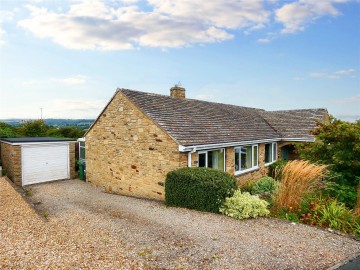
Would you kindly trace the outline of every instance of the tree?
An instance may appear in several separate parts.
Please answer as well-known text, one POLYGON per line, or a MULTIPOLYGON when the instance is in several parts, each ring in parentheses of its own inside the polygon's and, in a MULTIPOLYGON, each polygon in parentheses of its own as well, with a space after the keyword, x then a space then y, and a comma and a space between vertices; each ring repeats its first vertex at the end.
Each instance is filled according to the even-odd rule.
POLYGON ((353 186, 355 186, 359 183, 360 177, 360 120, 354 123, 344 121, 331 117, 329 123, 317 122, 317 128, 311 132, 316 138, 315 142, 313 143, 300 144, 296 146, 296 150, 300 157, 313 162, 317 162, 330 165, 330 169, 337 177, 336 182, 353 186))
POLYGON ((50 127, 47 131, 47 136, 52 137, 57 137, 59 138, 64 137, 62 133, 60 132, 59 128, 54 127, 50 127))
POLYGON ((60 128, 59 131, 62 135, 63 137, 68 138, 80 138, 85 134, 85 130, 82 130, 76 127, 62 127, 64 128, 60 128))
POLYGON ((47 136, 47 133, 48 127, 43 120, 30 120, 21 124, 19 128, 18 127, 18 131, 21 136, 30 137, 43 137, 47 136))
POLYGON ((6 123, 2 122, 0 122, 0 138, 5 138, 18 137, 18 136, 14 127, 6 123))

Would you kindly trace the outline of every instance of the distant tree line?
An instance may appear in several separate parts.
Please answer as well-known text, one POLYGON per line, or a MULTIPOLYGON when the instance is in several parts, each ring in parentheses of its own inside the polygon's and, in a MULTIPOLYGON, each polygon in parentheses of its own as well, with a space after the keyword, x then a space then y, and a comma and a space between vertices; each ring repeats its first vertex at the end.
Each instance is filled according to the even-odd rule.
POLYGON ((77 127, 72 126, 62 127, 57 127, 51 126, 46 124, 44 120, 30 120, 23 122, 18 126, 16 127, 0 121, 0 138, 21 137, 51 137, 72 138, 74 139, 82 137, 85 134, 86 130, 81 129, 77 127))
MULTIPOLYGON (((87 129, 91 126, 94 121, 94 119, 56 119, 46 118, 48 119, 44 119, 45 124, 49 126, 62 128, 60 127, 76 127, 80 129, 87 129)), ((11 125, 16 127, 20 126, 20 124, 29 120, 31 119, 0 119, 0 122, 3 122, 11 125)))

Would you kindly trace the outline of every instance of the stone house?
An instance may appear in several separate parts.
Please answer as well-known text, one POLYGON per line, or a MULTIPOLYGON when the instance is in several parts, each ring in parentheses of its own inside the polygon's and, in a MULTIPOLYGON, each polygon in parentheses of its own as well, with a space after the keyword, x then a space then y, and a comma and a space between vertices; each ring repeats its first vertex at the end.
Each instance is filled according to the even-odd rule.
POLYGON ((236 177, 238 183, 260 178, 267 174, 267 166, 278 159, 290 157, 291 144, 295 142, 311 142, 315 138, 308 132, 315 127, 315 121, 328 121, 328 115, 325 109, 292 110, 271 112, 260 109, 237 106, 185 98, 185 89, 178 86, 170 88, 171 96, 147 93, 119 88, 85 135, 86 145, 86 167, 87 181, 103 188, 107 191, 119 194, 164 200, 164 181, 168 172, 181 167, 209 167, 225 171, 236 177))

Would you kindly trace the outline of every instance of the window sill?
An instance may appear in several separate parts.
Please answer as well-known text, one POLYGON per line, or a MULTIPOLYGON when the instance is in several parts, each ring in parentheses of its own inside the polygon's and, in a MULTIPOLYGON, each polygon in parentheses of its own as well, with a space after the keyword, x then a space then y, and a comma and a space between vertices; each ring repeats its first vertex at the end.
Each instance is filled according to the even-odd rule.
POLYGON ((267 167, 276 162, 277 160, 267 163, 266 162, 264 166, 267 167))
POLYGON ((259 169, 258 165, 257 167, 255 167, 241 171, 238 171, 233 174, 236 176, 241 175, 251 172, 255 171, 259 169))

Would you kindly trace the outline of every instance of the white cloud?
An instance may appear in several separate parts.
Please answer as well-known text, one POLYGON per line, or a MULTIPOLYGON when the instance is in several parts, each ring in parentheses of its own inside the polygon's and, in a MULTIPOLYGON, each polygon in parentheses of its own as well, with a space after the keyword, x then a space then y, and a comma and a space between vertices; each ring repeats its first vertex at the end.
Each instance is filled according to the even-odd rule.
POLYGON ((52 79, 52 81, 58 82, 70 85, 76 85, 85 84, 87 80, 87 77, 83 75, 76 75, 78 76, 71 77, 60 79, 52 79))
POLYGON ((340 104, 354 104, 359 103, 360 105, 360 93, 354 96, 338 100, 335 101, 335 103, 340 104))
POLYGON ((0 9, 0 21, 2 22, 7 21, 11 21, 13 20, 13 16, 14 14, 12 12, 8 11, 1 11, 0 9))
POLYGON ((355 121, 360 120, 360 115, 346 115, 341 114, 337 115, 334 115, 338 118, 345 121, 352 122, 357 122, 355 121))
POLYGON ((37 85, 41 85, 53 83, 57 83, 69 85, 82 85, 86 83, 88 78, 87 76, 81 75, 76 75, 76 76, 64 78, 55 78, 36 80, 32 80, 24 81, 23 80, 22 85, 27 86, 37 85))
POLYGON ((19 109, 16 115, 9 116, 9 117, 30 118, 37 118, 40 112, 40 107, 43 108, 43 118, 70 118, 68 119, 76 118, 93 118, 97 117, 106 104, 106 100, 94 100, 72 99, 54 99, 48 101, 44 104, 40 102, 29 104, 19 109), (32 114, 29 113, 32 112, 32 114))
POLYGON ((354 69, 350 69, 346 70, 340 70, 333 73, 341 75, 354 73, 356 70, 354 69))
POLYGON ((1 25, 0 27, 0 45, 2 45, 6 43, 5 39, 4 41, 3 38, 3 37, 6 33, 6 31, 1 28, 1 25))
POLYGON ((318 72, 314 72, 309 75, 312 77, 322 78, 333 79, 338 79, 341 77, 333 73, 318 72))
POLYGON ((312 77, 322 78, 333 79, 338 79, 342 78, 347 75, 349 75, 357 71, 354 69, 348 69, 346 70, 340 70, 333 72, 314 72, 309 75, 312 77))
POLYGON ((60 117, 65 118, 95 118, 99 114, 106 104, 106 101, 102 100, 84 100, 62 99, 56 99, 48 102, 48 103, 43 110, 45 118, 53 118, 51 117, 58 118, 60 117))
POLYGON ((40 108, 43 108, 43 118, 67 118, 71 119, 78 118, 96 118, 100 113, 105 106, 108 100, 96 100, 85 98, 61 99, 39 100, 35 100, 32 102, 27 102, 20 104, 15 104, 7 109, 1 111, 1 115, 0 117, 4 119, 9 118, 33 118, 35 119, 40 117, 40 108))
POLYGON ((299 31, 303 31, 308 24, 316 20, 321 17, 329 15, 332 16, 336 16, 341 13, 336 9, 335 4, 344 3, 349 1, 347 0, 300 0, 295 2, 285 4, 280 8, 275 11, 275 16, 276 20, 284 25, 284 28, 282 29, 282 33, 294 33, 299 31))
POLYGON ((6 40, 5 42, 4 37, 6 34, 7 33, 2 26, 3 23, 5 22, 9 22, 13 20, 13 13, 9 11, 1 11, 0 9, 0 45, 2 45, 6 43, 6 40))
POLYGON ((160 47, 164 48, 171 47, 182 47, 197 43, 206 43, 219 42, 233 38, 229 30, 250 29, 260 29, 268 22, 270 14, 265 8, 262 0, 245 1, 229 0, 206 0, 202 1, 184 0, 147 0, 150 11, 142 11, 136 3, 138 1, 127 0, 117 3, 120 7, 110 6, 108 2, 98 0, 84 1, 71 3, 69 10, 65 12, 53 11, 32 5, 27 6, 30 11, 29 18, 19 21, 19 25, 40 38, 50 38, 56 43, 67 48, 78 49, 117 50, 131 49, 140 46, 160 47))
POLYGON ((269 38, 261 38, 257 40, 257 42, 262 43, 268 43, 272 40, 269 38))
POLYGON ((208 101, 212 101, 215 100, 215 96, 211 94, 197 94, 195 97, 195 99, 208 101))

